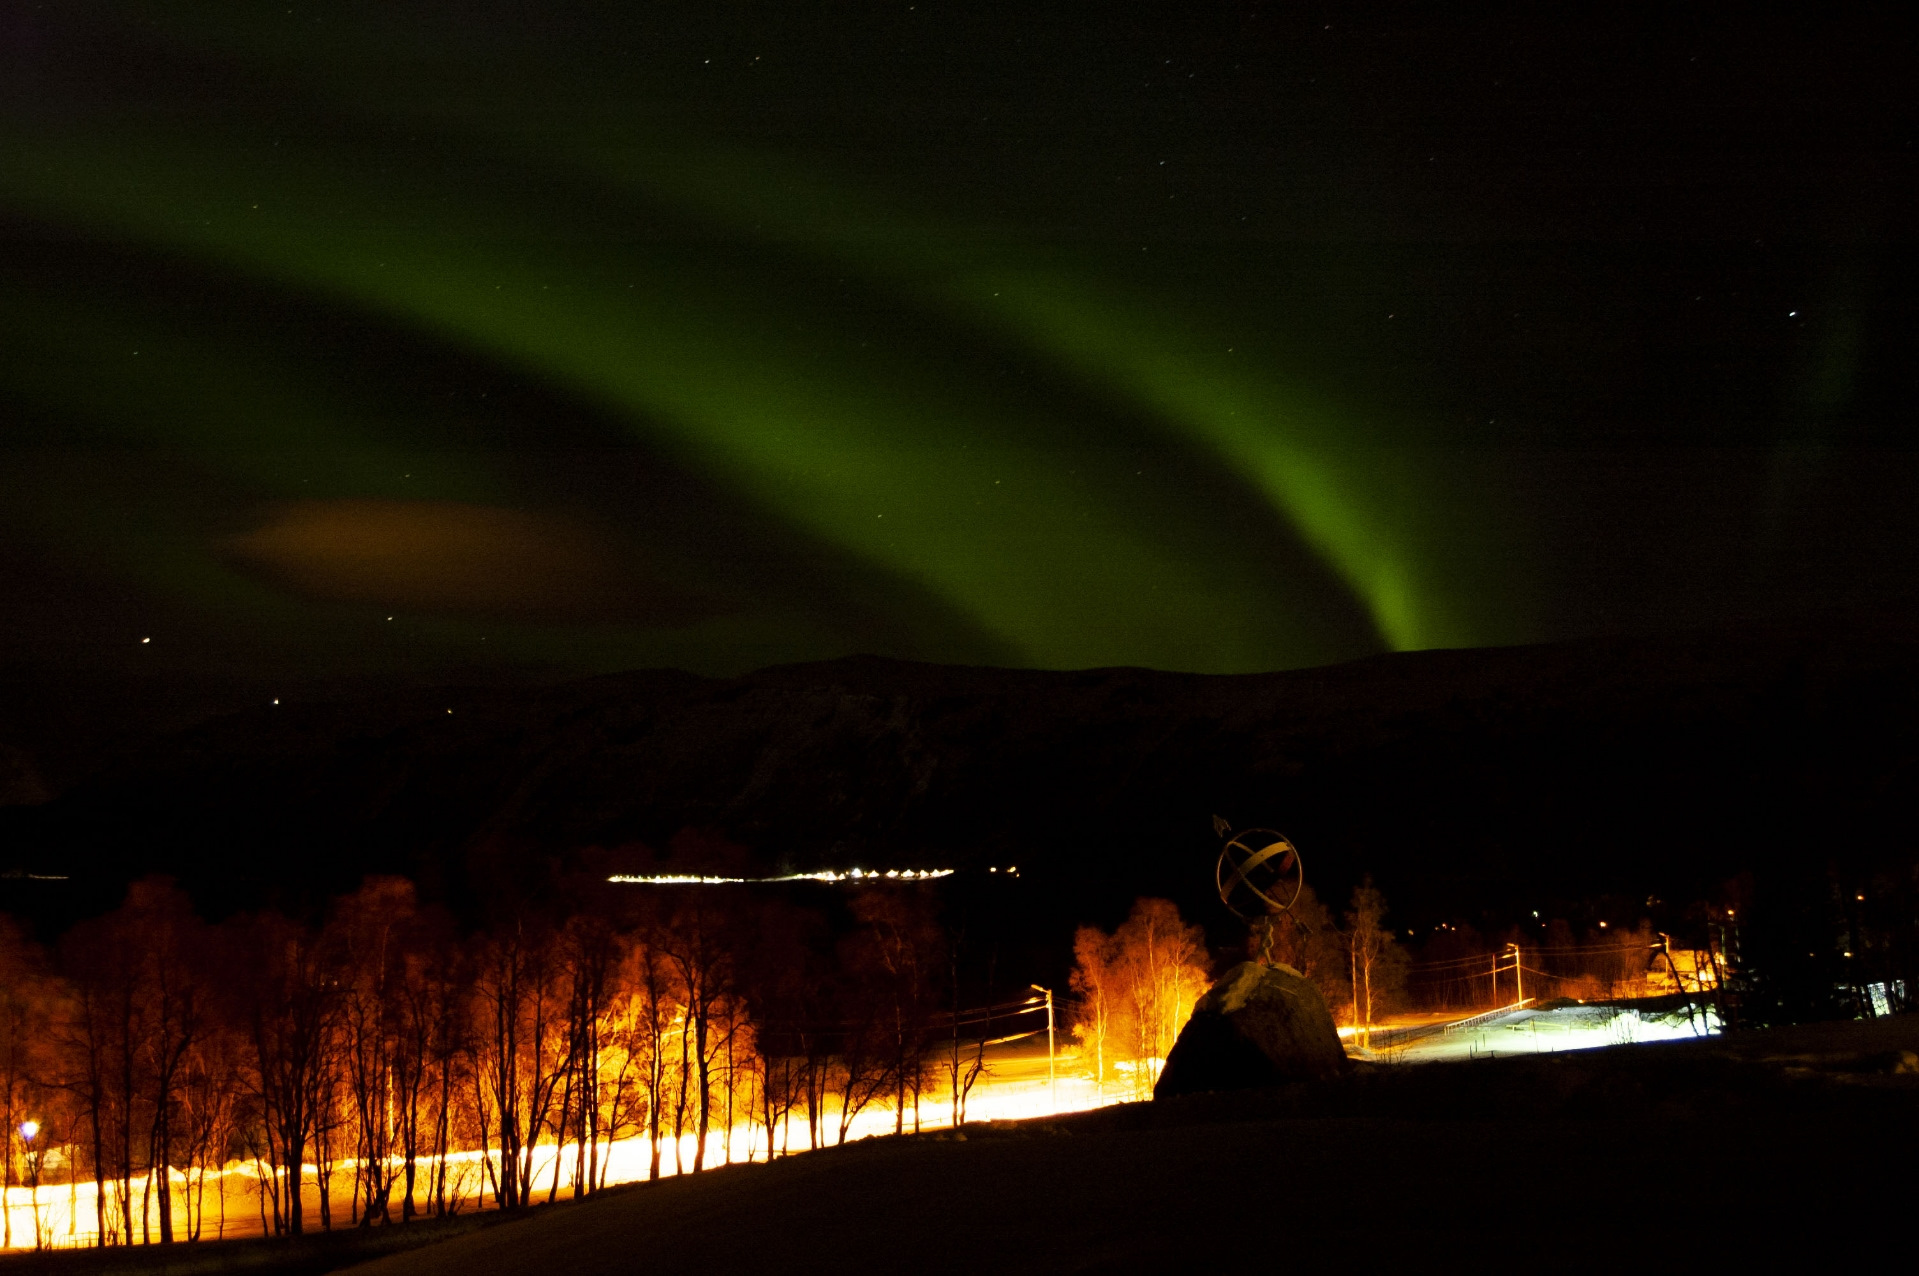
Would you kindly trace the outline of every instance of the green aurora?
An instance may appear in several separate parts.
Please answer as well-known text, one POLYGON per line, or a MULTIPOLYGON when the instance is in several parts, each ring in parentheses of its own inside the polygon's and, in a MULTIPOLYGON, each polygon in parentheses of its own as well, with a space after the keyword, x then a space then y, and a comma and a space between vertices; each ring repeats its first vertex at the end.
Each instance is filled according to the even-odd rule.
MULTIPOLYGON (((510 661, 590 670, 665 664, 716 672, 852 652, 1048 667, 1130 664, 1218 673, 1300 666, 1379 651, 1531 641, 1590 629, 1564 600, 1639 550, 1590 544, 1617 513, 1550 490, 1570 458, 1611 455, 1640 425, 1565 426, 1538 373, 1477 364, 1432 314, 1453 283, 1406 276, 1406 243, 1273 229, 1268 207, 1320 169, 1235 182, 1205 118, 1045 151, 970 136, 938 161, 938 123, 844 122, 842 63, 739 21, 619 19, 578 10, 522 33, 478 30, 445 12, 89 5, 43 31, 33 99, 12 96, 3 122, 0 407, 14 422, 4 497, 10 538, 62 572, 121 582, 178 626, 270 666, 374 669, 510 661), (1211 158, 1215 192, 1166 189, 1154 153, 1211 158), (1424 347, 1350 333, 1401 317, 1427 323, 1424 347), (1482 401, 1523 403, 1505 428, 1482 401), (698 82, 719 55, 730 80, 698 82)), ((1773 457, 1768 485, 1746 495, 1746 462, 1715 463, 1717 403, 1672 427, 1734 526, 1674 530, 1705 553, 1701 574, 1740 559, 1754 594, 1769 588, 1751 529, 1791 525, 1801 457, 1776 437, 1842 415, 1857 377, 1832 371, 1832 337, 1806 335, 1807 392, 1780 384, 1771 426, 1731 442, 1773 457)), ((1070 90, 992 80, 992 91, 1042 117, 1070 90)), ((900 81, 899 103, 960 111, 952 85, 900 81)), ((875 48, 918 19, 897 5, 852 42, 875 48)), ((1351 208, 1364 189, 1328 183, 1324 199, 1351 208)), ((1660 514, 1700 503, 1675 491, 1660 514)))

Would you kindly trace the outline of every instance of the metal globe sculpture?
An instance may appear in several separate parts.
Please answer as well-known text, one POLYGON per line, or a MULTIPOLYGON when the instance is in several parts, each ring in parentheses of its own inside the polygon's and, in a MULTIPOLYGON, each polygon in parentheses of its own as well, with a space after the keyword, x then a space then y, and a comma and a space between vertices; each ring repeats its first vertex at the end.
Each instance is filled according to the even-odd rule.
POLYGON ((1304 883, 1300 853, 1287 837, 1273 830, 1255 828, 1230 835, 1219 856, 1215 879, 1222 903, 1242 920, 1256 926, 1293 907, 1304 883))

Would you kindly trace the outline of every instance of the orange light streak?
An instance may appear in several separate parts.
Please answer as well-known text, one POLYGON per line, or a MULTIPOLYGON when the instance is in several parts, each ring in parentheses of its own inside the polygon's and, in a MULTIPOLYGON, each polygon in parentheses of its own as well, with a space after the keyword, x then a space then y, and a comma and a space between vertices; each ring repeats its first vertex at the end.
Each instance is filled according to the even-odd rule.
MULTIPOLYGON (((1131 1084, 1096 1085, 1088 1061, 1062 1052, 1057 1105, 1047 1080, 1046 1055, 1028 1040, 1011 1049, 989 1050, 987 1067, 967 1099, 967 1124, 1029 1119, 1110 1105, 1129 1097, 1131 1084)), ((59 1182, 7 1189, 4 1206, 12 1213, 14 1249, 49 1248, 91 1247, 96 1243, 93 1182, 59 1182)), ((232 1162, 206 1173, 206 1219, 203 1240, 260 1236, 262 1175, 251 1162, 232 1162)), ((487 1162, 498 1175, 498 1154, 467 1150, 449 1154, 450 1196, 458 1200, 462 1214, 491 1206, 484 1196, 487 1162)), ((765 1125, 743 1122, 708 1134, 705 1165, 767 1161, 765 1125)), ((648 1138, 637 1136, 599 1145, 608 1185, 638 1182, 648 1177, 652 1148, 648 1138)), ((533 1156, 534 1199, 543 1201, 558 1156, 561 1172, 559 1199, 571 1199, 578 1143, 539 1145, 533 1156)), ((916 1112, 909 1102, 904 1124, 909 1132, 945 1131, 952 1126, 950 1091, 934 1084, 923 1093, 916 1112)), ((893 1135, 897 1115, 890 1106, 873 1105, 855 1114, 846 1141, 893 1135)), ((672 1177, 693 1163, 698 1137, 662 1140, 661 1177, 672 1177)), ((809 1136, 804 1114, 791 1114, 778 1131, 781 1146, 799 1153, 807 1147, 809 1136)), ((314 1231, 318 1229, 318 1169, 310 1163, 303 1167, 303 1203, 314 1231)), ((348 1199, 356 1161, 336 1162, 331 1194, 336 1203, 348 1199)), ((838 1111, 828 1111, 820 1122, 822 1139, 831 1140, 838 1127, 838 1111)), ((177 1198, 189 1189, 188 1175, 176 1169, 168 1176, 177 1198)), ((48 1177, 63 1180, 65 1160, 49 1151, 48 1177)), ((148 1200, 147 1175, 133 1178, 133 1200, 148 1200)), ((158 1194, 146 1207, 157 1236, 158 1194)), ((136 1243, 145 1230, 137 1213, 129 1229, 136 1243)), ((117 1185, 108 1184, 110 1227, 118 1221, 112 1214, 117 1185)), ((427 1190, 423 1180, 416 1203, 424 1208, 427 1190)), ((334 1219, 335 1228, 348 1224, 343 1210, 334 1219)), ((399 1201, 390 1204, 397 1217, 399 1201)))

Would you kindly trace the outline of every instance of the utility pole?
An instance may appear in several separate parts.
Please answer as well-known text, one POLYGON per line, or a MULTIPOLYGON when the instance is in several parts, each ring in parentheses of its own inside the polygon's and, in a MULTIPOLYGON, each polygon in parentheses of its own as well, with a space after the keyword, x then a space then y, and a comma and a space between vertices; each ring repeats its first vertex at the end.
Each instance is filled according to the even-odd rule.
POLYGON ((1035 984, 1028 986, 1044 995, 1047 1018, 1049 1079, 1052 1110, 1056 1114, 1058 1110, 1055 1050, 1055 1021, 1053 991, 1035 984))
POLYGON ((1354 1040, 1363 1046, 1367 1043, 1361 1032, 1360 1019, 1360 1001, 1357 959, 1357 937, 1349 935, 1350 977, 1350 987, 1352 995, 1352 1016, 1354 1032, 1354 1040))
POLYGON ((1492 959, 1491 971, 1492 987, 1492 1006, 1496 1008, 1499 1004, 1498 1000, 1497 983, 1498 967, 1502 959, 1502 955, 1495 955, 1492 959))
POLYGON ((1516 1003, 1524 1000, 1523 989, 1523 975, 1521 967, 1521 951, 1518 943, 1512 943, 1508 945, 1513 958, 1515 967, 1516 1003))

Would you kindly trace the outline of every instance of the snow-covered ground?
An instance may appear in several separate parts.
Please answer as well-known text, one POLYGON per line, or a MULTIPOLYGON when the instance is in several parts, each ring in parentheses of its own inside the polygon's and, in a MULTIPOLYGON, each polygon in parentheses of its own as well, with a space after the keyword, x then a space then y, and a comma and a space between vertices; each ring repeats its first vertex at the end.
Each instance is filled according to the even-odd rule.
POLYGON ((1717 1035, 1721 1028, 1716 1015, 1709 1007, 1689 1018, 1685 1010, 1653 1011, 1624 1006, 1583 1004, 1545 1009, 1526 1007, 1433 1030, 1398 1043, 1379 1043, 1371 1050, 1347 1042, 1349 1053, 1358 1058, 1390 1063, 1430 1062, 1562 1052, 1717 1035))

